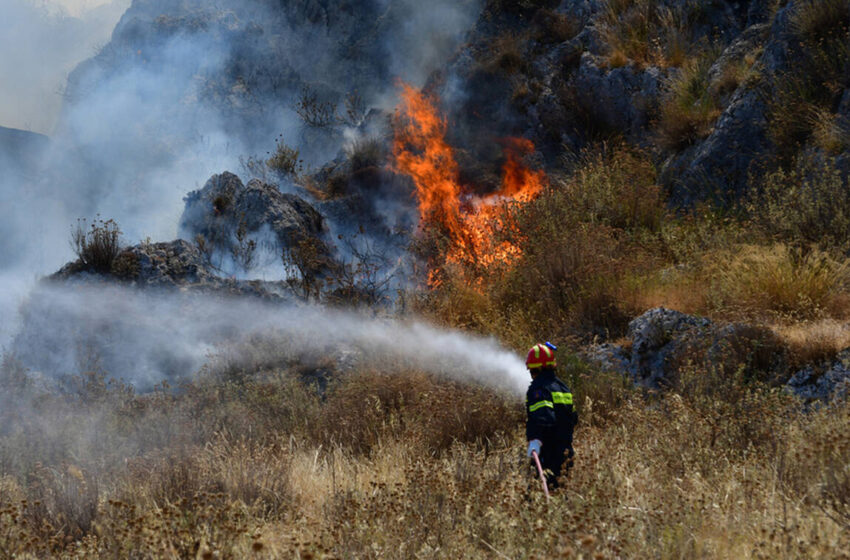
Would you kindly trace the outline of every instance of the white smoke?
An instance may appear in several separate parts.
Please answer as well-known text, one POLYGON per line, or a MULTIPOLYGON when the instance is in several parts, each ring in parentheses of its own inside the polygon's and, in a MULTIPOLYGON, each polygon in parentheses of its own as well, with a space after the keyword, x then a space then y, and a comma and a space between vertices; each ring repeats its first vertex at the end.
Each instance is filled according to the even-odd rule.
POLYGON ((69 73, 77 64, 92 56, 97 48, 107 42, 118 19, 130 4, 130 0, 3 0, 0 5, 0 74, 3 78, 0 88, 0 125, 50 134, 53 129, 62 104, 62 91, 69 73))
MULTIPOLYGON (((74 256, 68 244, 70 230, 78 218, 115 218, 129 243, 174 239, 185 193, 198 188, 211 174, 237 169, 240 157, 273 148, 278 133, 298 148, 300 124, 293 109, 295 91, 280 90, 262 97, 229 80, 239 73, 239 49, 259 48, 263 57, 288 57, 304 81, 347 88, 344 80, 364 79, 349 61, 326 60, 322 53, 341 46, 343 38, 328 33, 321 23, 296 29, 266 27, 252 39, 252 25, 271 21, 265 10, 274 3, 227 0, 212 5, 201 0, 134 2, 134 17, 121 19, 119 30, 143 33, 144 49, 128 48, 132 41, 106 43, 110 29, 130 0, 53 0, 37 4, 27 0, 0 0, 0 70, 5 79, 0 89, 0 125, 52 131, 59 89, 68 97, 39 173, 0 175, 0 347, 23 352, 32 367, 52 374, 73 371, 82 362, 82 346, 90 342, 103 349, 118 368, 110 373, 143 386, 174 374, 192 372, 228 333, 242 336, 263 325, 294 334, 318 324, 373 352, 393 352, 392 334, 399 334, 409 356, 418 356, 424 370, 437 371, 440 356, 456 357, 455 371, 466 369, 468 378, 495 377, 514 388, 524 385, 524 370, 495 344, 417 325, 373 321, 315 308, 293 310, 251 303, 193 300, 189 303, 167 296, 114 291, 32 289, 39 277, 53 272, 74 256), (60 87, 73 64, 98 50, 99 56, 80 65, 67 89, 60 87), (472 344, 482 367, 474 367, 456 344, 472 344), (181 8, 190 16, 176 34, 168 27, 181 8), (26 302, 26 326, 19 332, 18 308, 26 302), (262 52, 263 41, 276 45, 278 52, 262 52), (196 13, 213 19, 193 27, 196 13), (41 77, 24 88, 27 72, 41 77), (254 120, 239 121, 242 110, 254 120), (376 341, 370 348, 366 333, 376 341)), ((472 25, 481 0, 421 2, 406 0, 375 0, 374 4, 405 25, 387 30, 379 21, 374 29, 386 33, 382 52, 390 53, 384 69, 375 73, 370 105, 386 100, 391 107, 396 76, 420 85, 462 40, 463 31, 472 25)), ((337 153, 319 150, 315 166, 337 153)), ((261 267, 262 276, 274 279, 276 271, 261 267)), ((383 208, 392 215, 399 209, 383 208)), ((335 14, 337 20, 351 15, 335 14)))
POLYGON ((144 390, 163 380, 186 380, 221 349, 257 336, 281 341, 281 357, 314 360, 350 349, 366 362, 389 361, 405 367, 468 382, 473 381, 520 394, 529 383, 524 363, 517 355, 501 347, 495 340, 437 328, 418 321, 373 317, 366 314, 308 305, 277 304, 255 300, 133 290, 116 286, 44 286, 35 292, 27 309, 26 328, 18 335, 15 345, 17 359, 37 373, 53 376, 94 368, 104 368, 108 374, 144 390))

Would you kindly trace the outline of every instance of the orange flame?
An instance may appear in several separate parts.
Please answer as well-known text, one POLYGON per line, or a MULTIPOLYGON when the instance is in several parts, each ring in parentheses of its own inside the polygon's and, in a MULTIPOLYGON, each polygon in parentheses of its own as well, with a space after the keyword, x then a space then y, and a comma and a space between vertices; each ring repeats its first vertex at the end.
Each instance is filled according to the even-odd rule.
MULTIPOLYGON (((410 176, 414 183, 419 206, 420 224, 437 223, 442 227, 451 242, 446 255, 447 262, 480 265, 485 269, 496 263, 511 264, 520 254, 519 248, 507 241, 497 242, 494 238, 496 233, 506 226, 502 218, 502 204, 510 202, 526 203, 538 195, 546 183, 545 172, 527 169, 521 158, 535 151, 533 143, 525 138, 509 138, 504 141, 505 160, 500 188, 494 193, 482 196, 464 192, 459 181, 459 168, 452 149, 445 140, 447 121, 436 108, 434 102, 419 91, 406 84, 401 84, 401 102, 396 111, 396 123, 393 150, 395 172, 410 176)), ((439 283, 433 269, 428 283, 433 286, 439 283)))

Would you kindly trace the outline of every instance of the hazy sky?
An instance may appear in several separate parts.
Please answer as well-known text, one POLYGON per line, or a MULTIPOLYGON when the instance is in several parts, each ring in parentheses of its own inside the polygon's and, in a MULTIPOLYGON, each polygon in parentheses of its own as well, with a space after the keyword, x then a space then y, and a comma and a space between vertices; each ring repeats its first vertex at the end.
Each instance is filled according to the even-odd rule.
POLYGON ((61 92, 69 72, 81 61, 92 56, 98 48, 107 42, 116 23, 132 0, 0 0, 0 94, 0 126, 25 129, 50 134, 55 124, 62 102, 61 92))

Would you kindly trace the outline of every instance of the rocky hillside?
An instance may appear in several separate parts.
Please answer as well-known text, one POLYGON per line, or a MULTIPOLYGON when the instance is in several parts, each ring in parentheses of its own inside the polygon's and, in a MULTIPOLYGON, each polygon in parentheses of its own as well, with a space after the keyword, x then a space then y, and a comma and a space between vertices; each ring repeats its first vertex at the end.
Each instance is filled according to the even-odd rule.
POLYGON ((781 166, 802 165, 801 160, 831 161, 846 173, 850 168, 850 71, 847 36, 850 16, 846 2, 777 2, 757 0, 746 2, 695 2, 688 0, 572 0, 560 2, 487 3, 466 45, 433 81, 432 87, 441 93, 453 120, 459 122, 457 141, 472 150, 477 160, 495 152, 489 145, 501 135, 521 135, 532 138, 551 162, 566 150, 575 153, 595 142, 619 138, 650 151, 659 169, 661 182, 678 204, 709 200, 735 201, 757 184, 760 177, 781 166))
MULTIPOLYGON (((485 305, 489 311, 451 311, 451 324, 498 331, 516 308, 545 306, 546 313, 533 313, 517 339, 537 332, 579 343, 628 335, 630 320, 694 282, 700 286, 679 310, 757 324, 777 322, 759 313, 840 320, 844 258, 850 236, 850 198, 846 194, 850 141, 850 50, 848 2, 695 2, 688 0, 575 0, 509 3, 494 0, 441 12, 452 24, 435 35, 434 22, 408 2, 244 2, 219 4, 136 0, 124 16, 108 44, 69 78, 66 129, 82 151, 134 154, 115 175, 120 186, 108 196, 139 193, 139 185, 211 121, 247 146, 269 146, 267 157, 244 156, 241 168, 213 176, 200 190, 179 187, 186 206, 177 226, 183 242, 139 245, 99 271, 142 285, 219 286, 220 282, 269 281, 270 293, 280 294, 280 281, 299 297, 337 303, 388 303, 399 293, 428 283, 434 296, 452 308, 457 285, 484 294, 488 300, 463 299, 464 305, 485 305), (412 140, 399 132, 411 115, 376 108, 400 90, 396 78, 419 71, 428 78, 423 91, 434 102, 446 138, 434 138, 451 155, 435 164, 446 169, 458 197, 435 215, 423 210, 421 178, 397 165, 412 140), (452 233, 446 211, 467 218, 500 189, 500 175, 512 161, 525 170, 520 178, 549 176, 549 187, 499 231, 452 233), (786 292, 768 302, 757 297, 758 288, 718 280, 716 267, 753 271, 748 259, 792 267, 786 292), (91 111, 133 111, 132 128, 110 130, 88 142, 91 111), (515 256, 496 266, 484 255, 457 256, 472 238, 508 243, 515 256), (269 145, 285 112, 297 121, 296 133, 269 145), (420 32, 441 39, 426 58, 415 40, 420 32), (809 271, 827 271, 821 285, 807 285, 809 271), (505 146, 524 145, 520 163, 505 146), (554 266, 546 253, 570 257, 554 266), (147 87, 159 90, 152 99, 143 99, 147 87)), ((65 267, 60 277, 87 271, 84 261, 65 267)), ((79 158, 74 166, 104 165, 101 158, 79 158)))

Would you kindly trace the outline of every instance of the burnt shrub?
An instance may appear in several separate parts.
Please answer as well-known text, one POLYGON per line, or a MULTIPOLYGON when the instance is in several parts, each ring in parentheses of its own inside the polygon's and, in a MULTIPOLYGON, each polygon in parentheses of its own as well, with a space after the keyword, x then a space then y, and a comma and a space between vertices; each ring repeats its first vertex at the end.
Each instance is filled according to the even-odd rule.
MULTIPOLYGON (((276 141, 275 151, 266 162, 267 167, 284 175, 299 175, 303 169, 303 160, 300 159, 300 153, 298 149, 293 148, 286 144, 283 138, 279 137, 276 141)), ((224 212, 229 204, 220 208, 216 204, 216 209, 224 212)))
POLYGON ((72 229, 71 238, 71 245, 76 255, 86 268, 101 273, 106 273, 110 272, 114 261, 122 249, 122 233, 114 219, 104 220, 97 218, 88 228, 85 219, 78 220, 76 227, 72 229))
POLYGON ((366 169, 381 166, 386 158, 386 155, 384 147, 379 139, 366 137, 356 140, 346 149, 346 154, 349 159, 353 173, 366 169))

